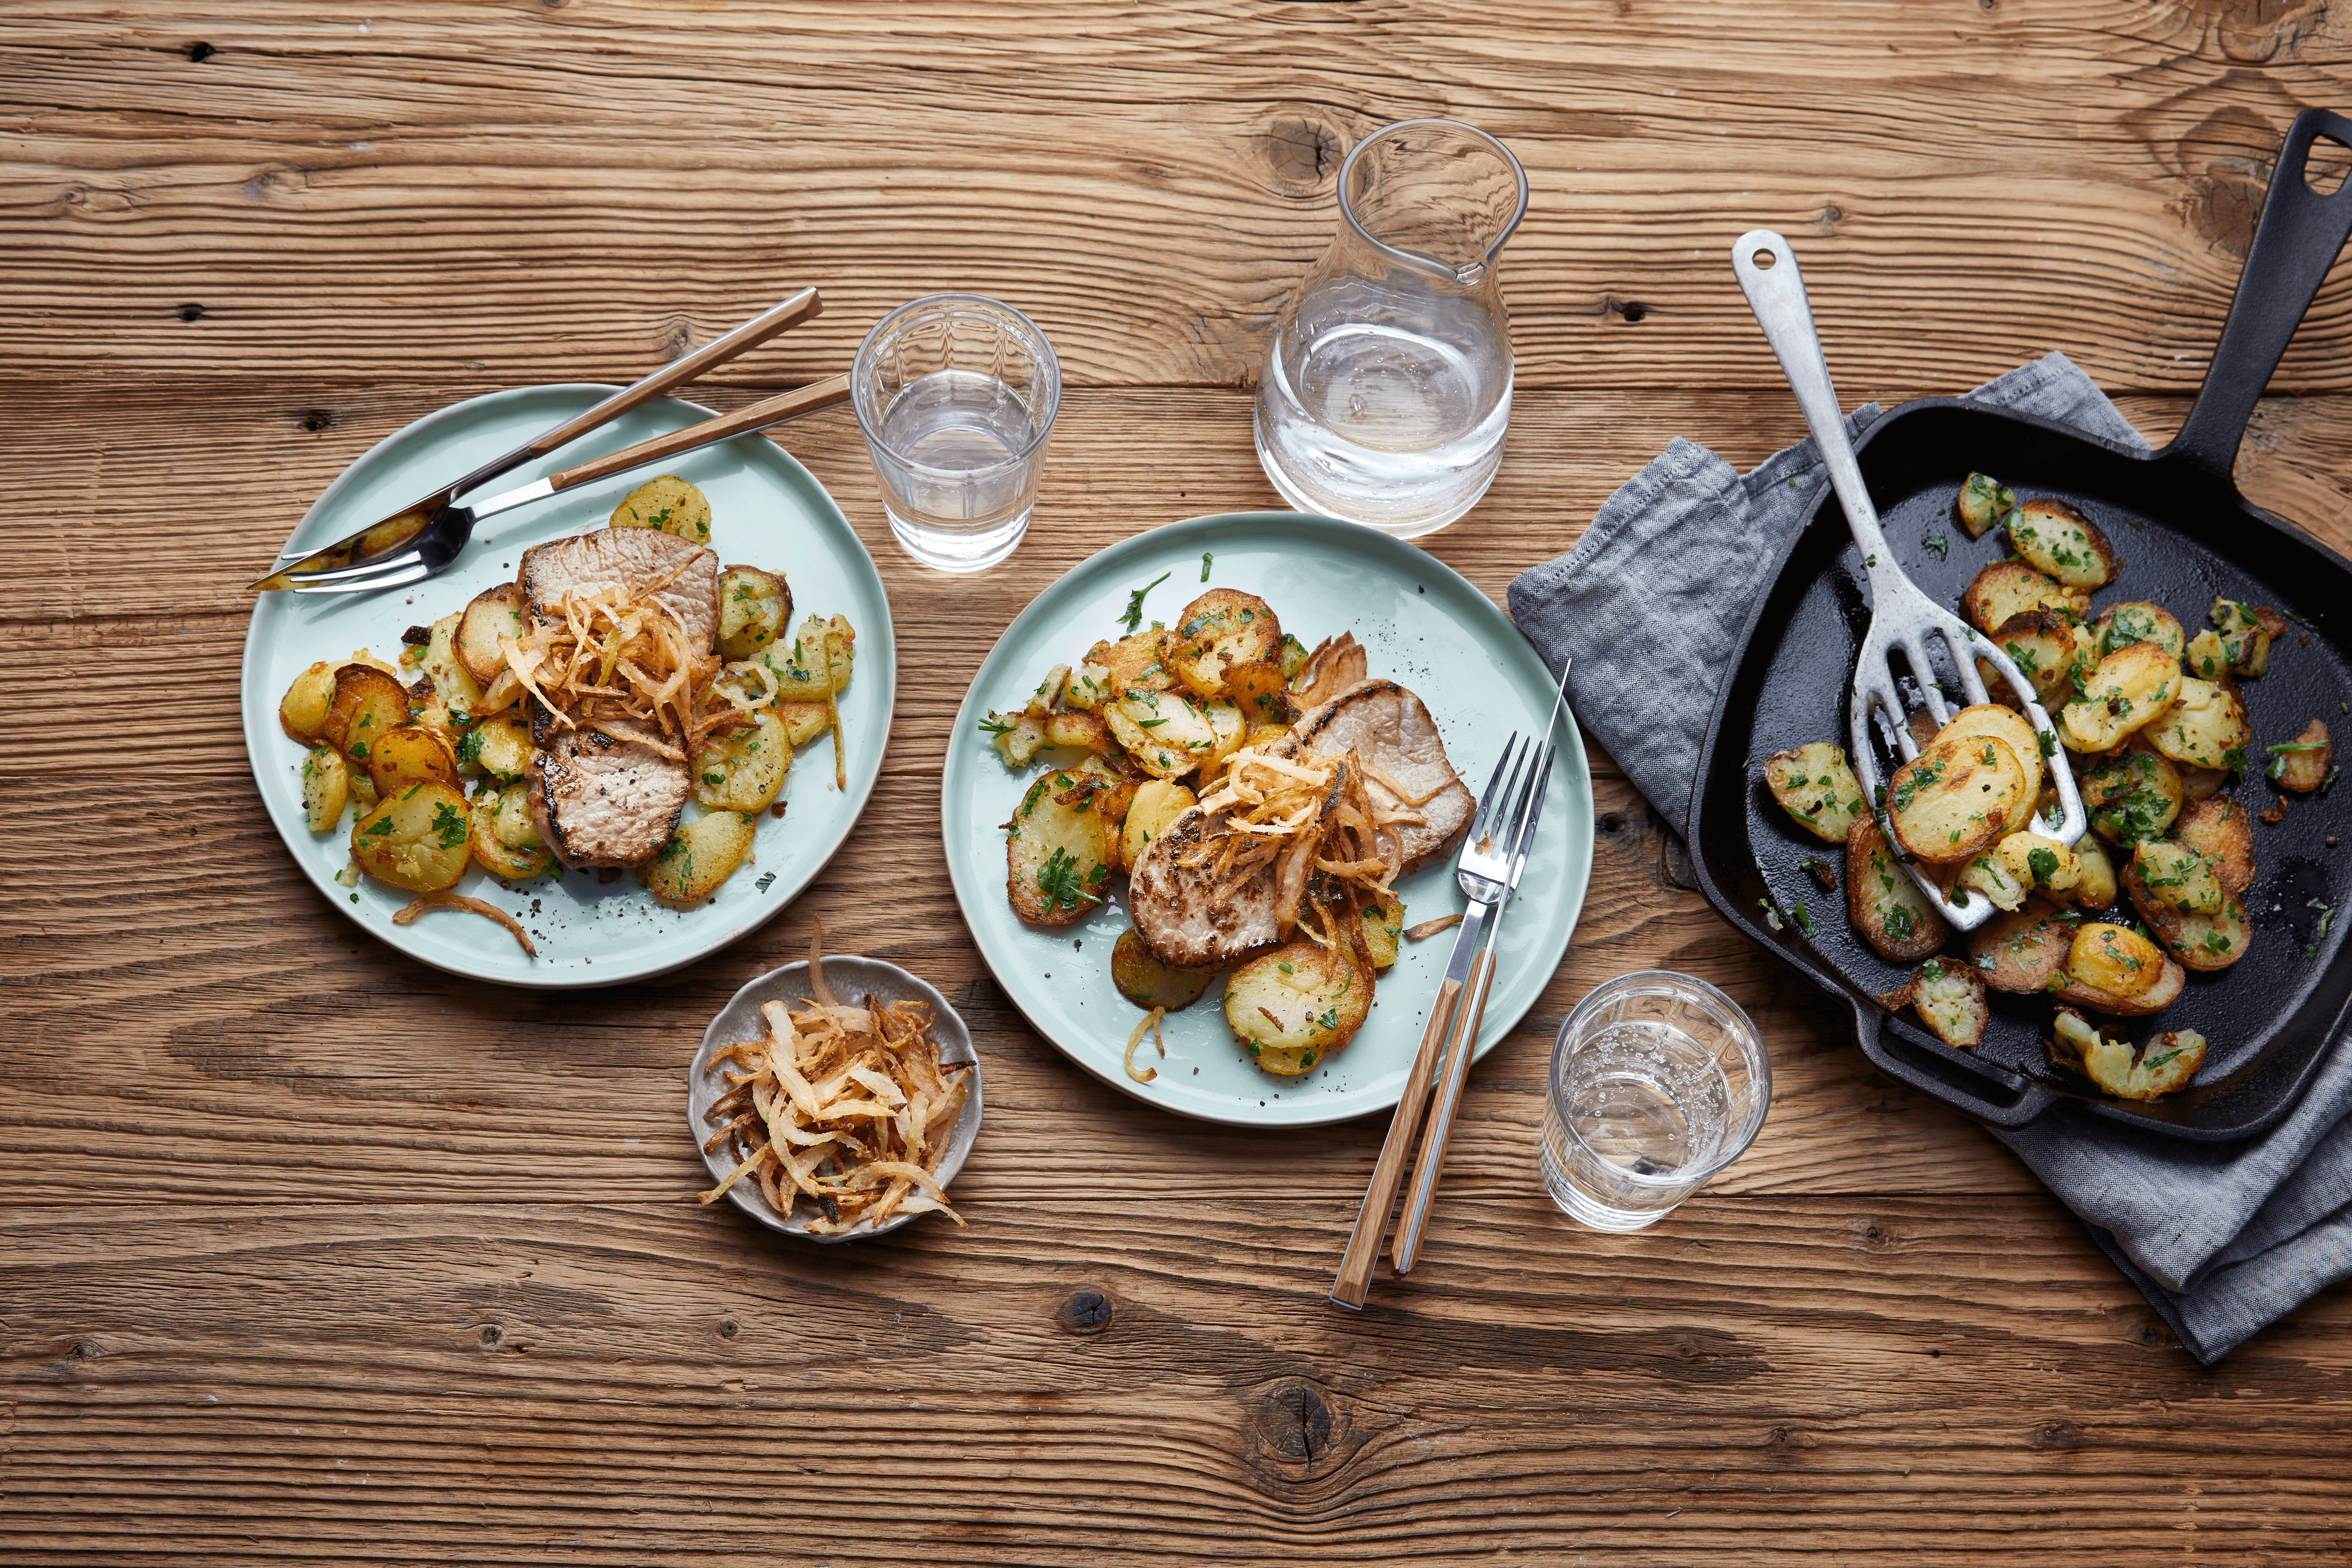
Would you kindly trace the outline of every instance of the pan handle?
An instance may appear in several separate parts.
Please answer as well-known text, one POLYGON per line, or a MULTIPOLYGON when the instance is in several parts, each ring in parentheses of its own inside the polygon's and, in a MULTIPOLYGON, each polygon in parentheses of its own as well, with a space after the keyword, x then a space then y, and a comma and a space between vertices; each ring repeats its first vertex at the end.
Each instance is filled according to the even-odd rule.
POLYGON ((2352 228, 2352 178, 2326 197, 2314 193, 2306 180, 2311 145, 2323 135, 2352 151, 2352 119, 2315 108, 2297 115, 2282 147, 2253 240, 2204 382, 2179 434, 2159 455, 2180 462, 2225 487, 2233 486, 2233 464, 2244 430, 2269 380, 2352 228))
POLYGON ((1874 1004, 1853 998, 1858 1040, 1866 1058, 1889 1076, 1985 1123, 2005 1128, 2021 1128, 2061 1098, 2045 1088, 1990 1067, 1953 1063, 1921 1051, 1885 1029, 1888 1015, 1874 1004))

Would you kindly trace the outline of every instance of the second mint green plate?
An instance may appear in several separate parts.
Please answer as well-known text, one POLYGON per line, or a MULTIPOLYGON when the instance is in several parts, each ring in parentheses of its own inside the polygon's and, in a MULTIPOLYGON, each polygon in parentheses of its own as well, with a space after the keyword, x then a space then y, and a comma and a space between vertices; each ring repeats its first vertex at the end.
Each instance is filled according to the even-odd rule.
MULTIPOLYGON (((1417 694, 1433 713, 1452 761, 1475 792, 1482 791, 1510 733, 1538 734, 1554 702, 1554 680, 1514 623, 1473 584, 1420 549, 1354 525, 1293 512, 1254 512, 1200 517, 1156 528, 1098 553, 1045 589, 1009 627, 981 667, 959 713, 942 775, 945 852, 961 911, 994 975, 1035 1029, 1086 1071, 1135 1097, 1202 1120, 1244 1126, 1311 1126, 1388 1110, 1398 1101, 1454 939, 1452 931, 1412 944, 1379 981, 1371 1018, 1349 1044, 1298 1080, 1266 1076, 1242 1052, 1221 1011, 1222 986, 1164 1021, 1165 1059, 1145 1040, 1136 1061, 1158 1070, 1154 1082, 1138 1084, 1122 1069, 1125 1043, 1140 1013, 1114 988, 1108 970, 1114 940, 1129 925, 1123 878, 1114 878, 1112 896, 1086 922, 1053 930, 1023 923, 1006 903, 1005 822, 1036 770, 1012 771, 977 727, 990 709, 1018 708, 1055 664, 1075 664, 1097 639, 1119 637, 1129 592, 1169 574, 1146 598, 1145 618, 1172 623, 1181 608, 1212 586, 1239 589, 1266 600, 1286 630, 1308 646, 1346 631, 1368 650, 1371 675, 1393 678, 1417 694)), ((1498 970, 1477 1048, 1481 1056, 1529 1010, 1566 953, 1591 871, 1592 806, 1589 768, 1572 717, 1563 709, 1550 794, 1517 899, 1504 924, 1498 970)), ((1450 856, 1400 882, 1408 926, 1462 909, 1450 856)))

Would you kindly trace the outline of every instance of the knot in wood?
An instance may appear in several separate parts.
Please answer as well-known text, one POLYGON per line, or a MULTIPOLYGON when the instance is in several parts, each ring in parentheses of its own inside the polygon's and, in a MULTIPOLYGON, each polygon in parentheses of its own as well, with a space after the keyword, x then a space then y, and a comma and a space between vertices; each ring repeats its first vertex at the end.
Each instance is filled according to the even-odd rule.
POLYGON ((206 308, 203 304, 194 302, 185 302, 177 307, 177 313, 179 319, 184 322, 192 322, 204 318, 206 313, 206 308))
POLYGON ((294 417, 304 431, 316 434, 326 430, 333 425, 335 417, 331 411, 320 409, 311 409, 301 412, 294 417))
POLYGON ((187 57, 193 63, 202 63, 219 52, 208 43, 200 41, 192 43, 186 48, 187 57))
POLYGON ((719 1332, 722 1338, 732 1339, 740 1332, 738 1324, 733 1319, 722 1319, 719 1326, 719 1332))
POLYGON ((1332 1446, 1332 1416, 1329 1408, 1317 1390, 1301 1382, 1278 1386, 1261 1402, 1257 1417, 1258 1429, 1272 1457, 1294 1464, 1312 1465, 1316 1459, 1328 1453, 1332 1446))
POLYGON ((1112 1315, 1111 1302, 1100 1291, 1089 1288, 1078 1291, 1061 1302, 1055 1312, 1055 1324, 1066 1333, 1085 1336, 1100 1333, 1109 1325, 1112 1315))
POLYGON ((480 1343, 487 1346, 494 1346, 499 1343, 503 1337, 501 1329, 498 1324, 492 1323, 484 1326, 479 1333, 480 1343))
POLYGON ((2087 1439, 2081 1428, 2072 1421, 2060 1421, 2036 1428, 2032 1437, 2031 1445, 2033 1448, 2047 1451, 2072 1451, 2084 1447, 2087 1439))
POLYGON ((1889 1254, 1901 1250, 1902 1242, 1898 1233, 1873 1217, 1860 1216, 1849 1221, 1856 1249, 1874 1254, 1889 1254))
POLYGON ((1265 160, 1276 191, 1290 197, 1304 197, 1316 193, 1338 171, 1346 155, 1340 134, 1299 105, 1278 106, 1265 131, 1255 139, 1256 152, 1265 160))

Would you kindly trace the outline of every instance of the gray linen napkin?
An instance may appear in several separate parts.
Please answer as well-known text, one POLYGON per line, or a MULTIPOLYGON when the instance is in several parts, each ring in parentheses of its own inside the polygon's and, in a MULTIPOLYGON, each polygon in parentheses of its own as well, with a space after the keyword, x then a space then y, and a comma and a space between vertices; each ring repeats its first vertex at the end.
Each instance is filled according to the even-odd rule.
MULTIPOLYGON (((1824 475, 1810 439, 1777 454, 1745 476, 1704 447, 1678 438, 1606 502, 1572 549, 1518 576, 1507 591, 1512 617, 1552 664, 1575 657, 1569 692, 1580 722, 1606 747, 1663 817, 1685 824, 1706 723, 1754 595, 1761 590, 1780 541, 1810 514, 1824 475), (1638 627, 1643 660, 1621 659, 1628 622, 1638 627)), ((2206 1146, 2156 1137, 2059 1105, 2014 1134, 1991 1128, 2070 1207, 2200 1360, 2210 1364, 2321 1289, 2352 1273, 2352 1050, 2333 1049, 2303 1100, 2270 1134, 2235 1144, 2206 1146)), ((2107 440, 2145 448, 2147 444, 2079 368, 2055 352, 1972 391, 1970 399, 2065 423, 2107 440)), ((1847 416, 1848 432, 1857 437, 1883 414, 1874 402, 1847 416)))

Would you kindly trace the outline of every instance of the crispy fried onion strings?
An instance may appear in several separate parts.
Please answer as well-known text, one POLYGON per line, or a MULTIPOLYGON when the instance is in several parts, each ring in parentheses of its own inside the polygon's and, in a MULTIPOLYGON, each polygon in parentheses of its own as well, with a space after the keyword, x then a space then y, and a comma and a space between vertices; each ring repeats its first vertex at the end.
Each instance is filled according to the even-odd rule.
POLYGON ((543 620, 520 638, 500 638, 509 673, 566 728, 585 727, 646 744, 673 760, 681 760, 719 726, 717 716, 698 712, 698 695, 720 666, 717 654, 698 650, 680 616, 657 597, 687 568, 683 563, 632 590, 616 583, 596 584, 566 595, 553 606, 561 620, 543 620), (645 726, 659 731, 660 740, 645 734, 645 726))
POLYGON ((393 915, 394 924, 404 925, 412 924, 431 908, 446 908, 478 914, 497 922, 510 932, 528 956, 536 957, 535 946, 519 922, 505 911, 483 900, 444 890, 425 893, 393 915))
POLYGON ((1392 883, 1402 868, 1404 848, 1400 825, 1425 821, 1388 777, 1365 767, 1352 750, 1343 758, 1280 755, 1278 741, 1234 752, 1219 785, 1199 803, 1203 815, 1217 827, 1179 862, 1189 870, 1214 866, 1213 875, 1224 888, 1236 888, 1271 865, 1276 892, 1278 934, 1286 941, 1301 925, 1301 909, 1312 890, 1324 913, 1319 934, 1311 921, 1304 927, 1310 938, 1328 947, 1337 938, 1329 906, 1341 904, 1352 916, 1366 900, 1383 906, 1393 900, 1392 883))
POLYGON ((811 973, 824 999, 804 1001, 795 1012, 778 1000, 763 1003, 764 1037, 722 1047, 712 1054, 708 1071, 721 1075, 731 1088, 705 1112, 705 1123, 718 1128, 703 1147, 709 1154, 730 1144, 745 1156, 719 1185, 699 1196, 707 1205, 751 1175, 775 1212, 789 1218, 804 1197, 822 1212, 803 1228, 812 1233, 833 1234, 907 1213, 941 1212, 961 1226, 938 1175, 966 1100, 965 1064, 942 1064, 929 1032, 929 1009, 919 1001, 882 1002, 869 994, 858 1007, 830 1000, 813 944, 811 973))
POLYGON ((1165 1047, 1160 1026, 1166 1010, 1164 1007, 1155 1006, 1150 1009, 1135 1027, 1126 1046, 1123 1061, 1125 1071, 1130 1079, 1139 1083, 1148 1083, 1157 1078, 1156 1068, 1137 1068, 1134 1058, 1147 1030, 1152 1034, 1156 1049, 1161 1057, 1165 1057, 1165 1047))

